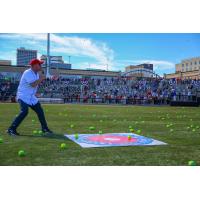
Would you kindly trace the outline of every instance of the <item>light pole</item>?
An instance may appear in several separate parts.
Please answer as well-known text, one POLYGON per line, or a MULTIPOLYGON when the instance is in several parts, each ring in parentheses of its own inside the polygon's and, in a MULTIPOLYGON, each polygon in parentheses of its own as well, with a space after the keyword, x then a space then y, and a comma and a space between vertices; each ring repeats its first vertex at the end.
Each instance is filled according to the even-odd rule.
POLYGON ((46 73, 46 77, 50 77, 50 33, 47 33, 47 66, 46 73))
POLYGON ((108 65, 109 59, 107 57, 107 65, 106 63, 107 70, 108 72, 108 65))

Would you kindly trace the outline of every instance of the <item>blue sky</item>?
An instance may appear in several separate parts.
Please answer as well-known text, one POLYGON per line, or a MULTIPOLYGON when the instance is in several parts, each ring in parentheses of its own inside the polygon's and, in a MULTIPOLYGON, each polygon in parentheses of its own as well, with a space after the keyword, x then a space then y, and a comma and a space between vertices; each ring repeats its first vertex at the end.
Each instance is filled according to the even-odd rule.
MULTIPOLYGON (((159 74, 174 72, 176 63, 178 63, 183 59, 193 57, 200 56, 200 34, 126 34, 122 33, 116 34, 117 33, 103 34, 102 33, 96 34, 82 34, 78 33, 70 34, 65 34, 51 33, 51 55, 62 55, 65 61, 68 62, 68 56, 71 55, 72 68, 79 68, 83 69, 90 68, 106 69, 107 63, 109 70, 122 70, 123 72, 125 66, 132 64, 149 63, 153 63, 155 71, 159 74)), ((46 34, 42 33, 26 34, 17 33, 15 34, 0 34, 0 59, 11 59, 14 65, 16 62, 16 48, 23 47, 30 49, 34 49, 38 50, 38 56, 46 53, 46 34)))

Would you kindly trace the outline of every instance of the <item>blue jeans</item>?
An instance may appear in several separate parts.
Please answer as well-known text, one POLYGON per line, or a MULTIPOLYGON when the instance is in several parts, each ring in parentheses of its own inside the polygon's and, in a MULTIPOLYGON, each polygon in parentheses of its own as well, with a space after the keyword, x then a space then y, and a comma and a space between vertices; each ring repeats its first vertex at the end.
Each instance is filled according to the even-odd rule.
POLYGON ((36 112, 37 115, 41 125, 42 129, 48 129, 47 123, 45 117, 43 110, 40 103, 38 102, 37 104, 33 105, 29 105, 25 103, 25 102, 20 99, 18 101, 20 105, 20 110, 21 110, 17 117, 15 118, 10 127, 12 129, 16 130, 17 128, 25 118, 26 117, 28 113, 29 107, 36 112))

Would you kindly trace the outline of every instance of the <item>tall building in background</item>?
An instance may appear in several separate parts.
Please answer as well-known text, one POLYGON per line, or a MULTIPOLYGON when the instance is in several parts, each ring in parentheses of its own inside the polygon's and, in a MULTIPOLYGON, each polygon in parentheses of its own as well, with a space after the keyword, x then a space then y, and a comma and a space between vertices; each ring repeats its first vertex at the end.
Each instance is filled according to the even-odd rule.
MULTIPOLYGON (((69 63, 64 63, 62 56, 50 56, 50 67, 55 68, 71 69, 71 64, 69 63)), ((44 61, 44 64, 42 65, 46 66, 47 58, 47 56, 45 55, 43 55, 39 58, 44 61)))
POLYGON ((29 64, 30 60, 38 58, 37 57, 37 50, 34 50, 26 49, 22 47, 18 49, 17 50, 17 65, 22 66, 30 65, 29 64))
POLYGON ((185 59, 180 62, 182 63, 176 64, 176 72, 184 72, 191 71, 200 70, 200 57, 193 57, 195 58, 185 59))
POLYGON ((185 80, 186 79, 194 79, 199 80, 200 78, 200 57, 192 57, 194 58, 190 58, 182 60, 178 65, 177 63, 175 67, 176 69, 175 73, 167 74, 164 75, 164 77, 168 79, 172 79, 172 78, 185 80))

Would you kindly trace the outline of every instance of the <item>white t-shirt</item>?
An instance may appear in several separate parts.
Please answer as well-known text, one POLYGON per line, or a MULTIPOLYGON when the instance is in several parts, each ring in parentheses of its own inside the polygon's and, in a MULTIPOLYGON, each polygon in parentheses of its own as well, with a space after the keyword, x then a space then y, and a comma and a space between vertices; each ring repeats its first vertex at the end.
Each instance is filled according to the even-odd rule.
POLYGON ((30 105, 34 105, 38 103, 38 100, 36 96, 35 95, 37 91, 38 86, 34 87, 33 88, 30 84, 34 82, 39 79, 39 74, 34 72, 32 69, 25 70, 22 76, 18 87, 17 94, 17 100, 21 99, 21 100, 30 105))

